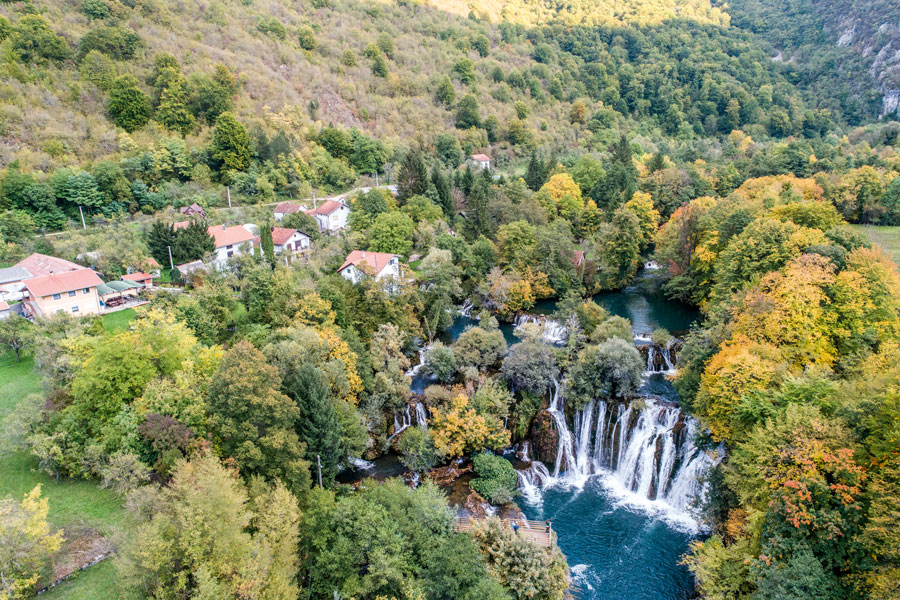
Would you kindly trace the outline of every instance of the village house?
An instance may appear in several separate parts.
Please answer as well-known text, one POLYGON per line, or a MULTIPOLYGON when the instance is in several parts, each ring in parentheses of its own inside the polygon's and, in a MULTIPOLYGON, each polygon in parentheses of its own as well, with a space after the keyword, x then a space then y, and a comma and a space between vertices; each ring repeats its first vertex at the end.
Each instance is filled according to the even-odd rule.
POLYGON ((491 158, 484 154, 474 154, 469 157, 468 163, 473 169, 480 170, 490 170, 491 166, 491 158))
POLYGON ((305 211, 305 206, 299 204, 288 202, 279 202, 274 209, 274 216, 276 221, 280 221, 287 215, 303 211, 305 211))
POLYGON ((8 318, 12 316, 12 312, 9 305, 6 301, 0 300, 0 320, 8 318))
POLYGON ((179 212, 183 215, 190 217, 196 216, 206 220, 206 214, 204 209, 200 205, 196 203, 192 203, 191 205, 179 208, 179 212))
POLYGON ((0 299, 8 301, 20 300, 27 296, 27 291, 24 284, 26 280, 58 273, 84 269, 82 265, 55 257, 38 253, 33 253, 12 267, 0 269, 0 299))
POLYGON ((103 283, 99 276, 90 269, 82 268, 28 279, 24 282, 28 295, 26 306, 35 317, 47 317, 55 314, 64 313, 76 316, 99 313, 101 309, 97 289, 103 283))
POLYGON ((349 206, 342 200, 328 200, 316 208, 305 211, 316 219, 319 225, 320 230, 324 232, 334 233, 344 229, 346 227, 348 218, 350 211, 349 206))
POLYGON ((180 274, 181 278, 186 278, 195 271, 205 269, 205 265, 202 260, 198 260, 190 262, 175 266, 175 270, 180 274))
POLYGON ((377 279, 399 279, 401 275, 399 257, 395 254, 355 250, 348 255, 338 271, 344 278, 356 284, 369 275, 373 276, 377 279))
MULTIPOLYGON (((245 251, 252 251, 253 241, 255 236, 245 225, 228 226, 224 224, 207 227, 208 234, 214 239, 215 249, 215 262, 223 264, 232 256, 241 254, 245 251)), ((190 221, 182 221, 172 224, 175 230, 186 228, 190 225, 190 221)))
POLYGON ((283 252, 293 253, 302 251, 310 247, 311 237, 297 229, 278 227, 272 227, 272 233, 273 245, 275 254, 280 254, 283 252))

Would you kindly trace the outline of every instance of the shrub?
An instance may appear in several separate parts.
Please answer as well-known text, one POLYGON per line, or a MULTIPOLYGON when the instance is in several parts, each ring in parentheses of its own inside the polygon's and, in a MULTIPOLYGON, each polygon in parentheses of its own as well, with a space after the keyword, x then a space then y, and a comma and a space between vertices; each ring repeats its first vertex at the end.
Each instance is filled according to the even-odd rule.
POLYGON ((484 452, 474 457, 473 461, 475 473, 479 476, 470 482, 471 488, 493 504, 505 504, 511 501, 515 494, 517 475, 515 470, 508 460, 489 452, 484 452))
POLYGON ((143 48, 143 42, 137 34, 129 30, 115 26, 101 26, 85 34, 79 43, 78 60, 82 59, 92 50, 96 50, 118 60, 128 60, 134 58, 138 49, 143 48))

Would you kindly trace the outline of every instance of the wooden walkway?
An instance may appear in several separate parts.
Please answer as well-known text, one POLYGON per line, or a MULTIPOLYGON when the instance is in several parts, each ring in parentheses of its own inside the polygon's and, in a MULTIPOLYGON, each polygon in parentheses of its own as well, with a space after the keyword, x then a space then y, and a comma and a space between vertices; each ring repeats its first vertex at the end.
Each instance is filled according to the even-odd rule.
MULTIPOLYGON (((508 527, 513 528, 513 523, 518 524, 518 528, 517 535, 525 537, 534 543, 541 546, 547 547, 551 547, 553 542, 552 527, 548 527, 547 523, 543 521, 533 521, 518 519, 501 519, 508 527)), ((457 523, 456 527, 458 531, 469 531, 479 519, 475 519, 461 516, 457 518, 457 523)))

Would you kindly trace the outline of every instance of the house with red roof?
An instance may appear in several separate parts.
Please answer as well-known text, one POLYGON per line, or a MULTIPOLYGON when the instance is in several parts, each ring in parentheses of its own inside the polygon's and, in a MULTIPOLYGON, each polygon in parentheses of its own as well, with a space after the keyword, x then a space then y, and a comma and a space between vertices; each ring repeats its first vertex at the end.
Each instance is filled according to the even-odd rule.
POLYGON ((94 271, 83 267, 76 270, 71 270, 28 279, 24 283, 27 293, 26 306, 35 317, 47 317, 61 313, 77 316, 88 314, 96 314, 100 312, 100 306, 97 287, 104 283, 94 271))
POLYGON ((390 278, 399 279, 401 275, 399 257, 395 254, 355 250, 346 257, 344 262, 337 272, 353 283, 357 283, 366 277, 372 276, 378 279, 390 278))
POLYGON ((284 252, 293 253, 302 251, 309 248, 311 240, 310 236, 300 230, 280 227, 272 227, 272 234, 275 255, 284 252))
POLYGON ((469 165, 474 169, 481 170, 489 170, 491 167, 491 161, 490 157, 484 154, 472 154, 468 160, 469 165))
POLYGON ((342 230, 346 227, 348 218, 350 213, 350 207, 341 199, 336 200, 327 200, 317 207, 306 212, 317 220, 321 231, 332 233, 342 230))
POLYGON ((302 205, 290 202, 279 202, 274 209, 274 216, 276 221, 280 221, 287 215, 306 210, 306 207, 302 205))
POLYGON ((212 226, 208 228, 209 234, 214 238, 216 250, 216 260, 223 262, 235 255, 241 254, 245 252, 252 251, 252 243, 255 237, 247 227, 241 225, 229 226, 223 225, 217 226, 212 226))

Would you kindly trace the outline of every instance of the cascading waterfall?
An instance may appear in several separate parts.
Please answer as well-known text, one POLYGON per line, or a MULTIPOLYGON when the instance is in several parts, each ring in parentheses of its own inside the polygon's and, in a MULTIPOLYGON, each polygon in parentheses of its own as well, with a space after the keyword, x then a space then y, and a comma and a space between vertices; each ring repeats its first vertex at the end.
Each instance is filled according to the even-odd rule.
MULTIPOLYGON (((557 454, 552 474, 541 475, 535 466, 519 473, 519 486, 527 500, 536 499, 537 488, 561 481, 580 486, 592 475, 603 476, 606 483, 637 500, 686 515, 694 514, 697 500, 705 494, 703 476, 718 460, 714 453, 709 453, 696 447, 693 441, 698 428, 698 421, 686 416, 676 405, 648 395, 631 401, 613 401, 597 400, 589 402, 573 413, 573 428, 570 432, 564 413, 565 399, 560 384, 554 380, 548 411, 554 420, 558 436, 557 454)), ((674 371, 674 354, 671 343, 659 350, 658 359, 648 359, 648 371, 657 372, 674 371), (649 368, 662 363, 664 368, 649 368)))
POLYGON ((412 418, 409 405, 407 405, 404 410, 394 414, 394 433, 387 439, 388 443, 395 437, 412 425, 412 418))
POLYGON ((675 365, 677 358, 674 344, 674 340, 670 340, 665 346, 654 344, 647 345, 647 364, 646 371, 649 373, 655 373, 674 374, 676 371, 675 365))
POLYGON ((536 323, 540 325, 542 329, 541 337, 544 342, 556 345, 562 345, 566 342, 567 329, 566 325, 556 320, 541 316, 522 313, 516 316, 513 323, 515 330, 527 323, 536 323))
POLYGON ((413 366, 405 372, 405 375, 412 378, 416 377, 421 369, 425 366, 425 364, 428 352, 431 346, 425 345, 419 349, 418 354, 419 360, 417 364, 413 366))
POLYGON ((458 310, 459 316, 471 318, 474 305, 470 299, 466 299, 462 305, 458 310))
POLYGON ((428 426, 428 415, 427 410, 423 402, 419 402, 415 404, 416 424, 423 430, 427 430, 428 426))
POLYGON ((557 478, 561 471, 567 470, 570 466, 575 465, 574 456, 575 455, 572 436, 568 428, 564 412, 564 394, 561 393, 559 382, 554 379, 551 392, 552 398, 548 411, 550 413, 556 424, 558 436, 558 448, 553 473, 553 479, 557 478))

